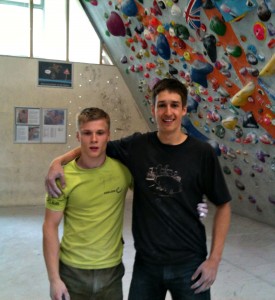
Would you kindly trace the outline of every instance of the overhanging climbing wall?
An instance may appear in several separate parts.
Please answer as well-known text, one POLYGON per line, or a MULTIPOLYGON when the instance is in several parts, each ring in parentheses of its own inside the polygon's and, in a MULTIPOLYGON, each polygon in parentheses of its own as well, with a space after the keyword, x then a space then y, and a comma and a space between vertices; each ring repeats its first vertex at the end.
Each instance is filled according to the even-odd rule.
POLYGON ((90 0, 92 1, 80 1, 105 44, 131 91, 140 109, 152 130, 156 127, 150 113, 150 91, 155 82, 164 77, 174 77, 185 83, 189 90, 188 115, 181 122, 187 133, 212 144, 217 152, 233 197, 232 205, 234 212, 275 226, 275 45, 275 0, 203 0, 123 1, 90 0))

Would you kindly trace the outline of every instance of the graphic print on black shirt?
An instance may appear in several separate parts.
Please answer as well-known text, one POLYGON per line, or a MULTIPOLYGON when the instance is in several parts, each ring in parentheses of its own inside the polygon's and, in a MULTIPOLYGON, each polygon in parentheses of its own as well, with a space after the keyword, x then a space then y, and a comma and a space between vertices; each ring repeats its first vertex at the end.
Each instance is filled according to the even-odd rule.
POLYGON ((168 164, 164 166, 161 165, 163 164, 159 164, 155 167, 150 167, 147 173, 146 177, 146 181, 150 190, 154 192, 152 193, 158 194, 159 197, 168 197, 174 194, 179 193, 182 191, 181 179, 183 179, 179 176, 178 171, 176 171, 171 169, 168 164))

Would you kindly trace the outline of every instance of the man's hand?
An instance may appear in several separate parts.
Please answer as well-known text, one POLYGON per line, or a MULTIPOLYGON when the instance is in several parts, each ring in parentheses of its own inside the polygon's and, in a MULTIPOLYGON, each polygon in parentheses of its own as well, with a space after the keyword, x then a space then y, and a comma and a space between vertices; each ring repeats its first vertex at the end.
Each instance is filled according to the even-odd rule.
POLYGON ((62 166, 59 161, 53 161, 50 166, 48 173, 45 179, 45 186, 46 190, 51 197, 55 197, 56 198, 61 195, 62 192, 61 192, 56 183, 56 180, 59 179, 60 181, 61 187, 64 188, 65 186, 64 172, 62 166))
POLYGON ((201 220, 203 220, 205 217, 206 219, 206 217, 208 213, 208 207, 207 203, 205 199, 203 199, 203 202, 198 203, 197 208, 198 213, 201 220))
POLYGON ((61 279, 54 282, 51 282, 50 287, 50 296, 52 300, 70 300, 70 296, 66 287, 63 281, 61 279))
POLYGON ((213 260, 207 259, 201 264, 195 272, 192 277, 192 280, 197 280, 195 279, 200 278, 190 287, 195 290, 194 292, 195 294, 203 292, 207 290, 211 287, 215 280, 217 275, 218 267, 219 263, 213 260))

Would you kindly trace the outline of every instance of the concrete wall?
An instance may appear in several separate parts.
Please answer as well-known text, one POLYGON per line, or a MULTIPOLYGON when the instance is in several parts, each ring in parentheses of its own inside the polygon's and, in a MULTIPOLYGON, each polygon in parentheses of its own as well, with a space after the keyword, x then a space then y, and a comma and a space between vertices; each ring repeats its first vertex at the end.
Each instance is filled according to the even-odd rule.
POLYGON ((0 137, 1 145, 0 168, 0 206, 29 205, 38 205, 44 203, 44 180, 50 161, 55 157, 78 145, 75 136, 75 115, 83 108, 91 106, 98 106, 110 113, 112 123, 111 138, 115 139, 129 134, 135 131, 147 132, 148 128, 137 107, 133 98, 121 77, 116 67, 75 63, 73 65, 73 88, 45 87, 38 86, 38 59, 19 58, 0 56, 0 137), (21 106, 35 108, 66 108, 68 113, 67 126, 67 142, 62 144, 19 144, 14 142, 14 136, 15 116, 14 109, 21 106))
MULTIPOLYGON (((78 145, 75 136, 75 114, 84 107, 93 106, 101 107, 110 113, 112 124, 112 139, 127 135, 137 131, 145 132, 149 130, 148 124, 141 114, 130 92, 116 67, 73 63, 73 88, 38 87, 38 61, 34 59, 8 57, 0 56, 0 136, 1 144, 0 169, 0 206, 29 205, 44 205, 44 178, 47 172, 50 161, 55 157, 78 145), (14 108, 19 106, 43 108, 64 108, 68 110, 67 131, 67 142, 63 144, 22 144, 14 143, 14 108)), ((275 205, 268 200, 274 195, 275 172, 271 167, 275 156, 274 145, 266 145, 262 143, 252 144, 240 144, 236 143, 231 145, 229 155, 221 155, 220 160, 222 167, 227 167, 231 170, 231 174, 225 176, 233 197, 232 204, 233 211, 238 214, 275 226, 275 205), (265 163, 259 161, 256 155, 259 150, 269 154, 265 163), (244 185, 245 189, 241 190, 236 187, 236 179, 244 185), (256 164, 264 170, 260 173, 252 168, 256 164), (236 174, 238 168, 242 171, 242 175, 236 174), (236 157, 230 156, 231 152, 236 157)))

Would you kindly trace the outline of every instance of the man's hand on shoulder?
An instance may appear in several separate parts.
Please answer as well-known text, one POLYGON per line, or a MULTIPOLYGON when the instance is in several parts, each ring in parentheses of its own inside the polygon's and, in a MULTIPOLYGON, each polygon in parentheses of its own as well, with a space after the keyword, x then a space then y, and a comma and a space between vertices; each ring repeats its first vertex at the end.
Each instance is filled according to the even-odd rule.
POLYGON ((56 198, 60 196, 62 192, 61 192, 56 183, 56 180, 59 179, 60 181, 61 187, 64 188, 66 184, 65 183, 64 173, 63 168, 61 164, 58 160, 54 160, 51 164, 45 179, 45 187, 47 192, 51 197, 55 197, 56 198))

